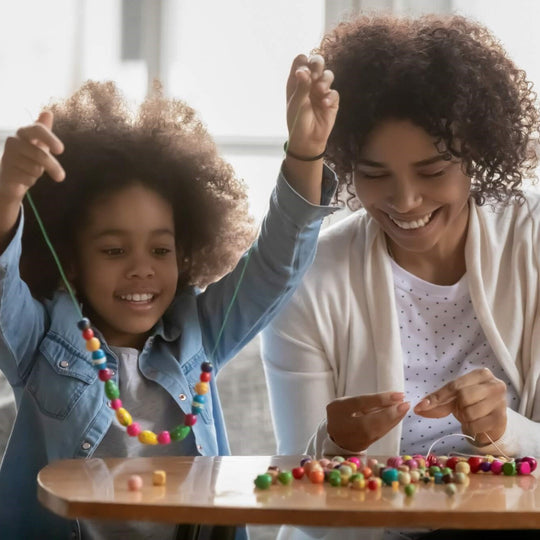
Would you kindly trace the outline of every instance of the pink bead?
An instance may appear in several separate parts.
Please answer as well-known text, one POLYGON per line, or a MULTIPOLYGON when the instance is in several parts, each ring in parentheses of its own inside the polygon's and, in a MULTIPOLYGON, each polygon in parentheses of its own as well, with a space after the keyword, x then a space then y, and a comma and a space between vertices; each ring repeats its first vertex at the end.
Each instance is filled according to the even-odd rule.
POLYGON ((517 465, 517 473, 521 475, 527 475, 531 473, 531 469, 530 464, 528 461, 520 461, 517 465))
POLYGON ((134 422, 128 426, 126 430, 129 436, 136 437, 141 431, 140 425, 136 422, 134 422))
POLYGON ((143 483, 142 477, 138 475, 133 475, 128 478, 127 486, 128 484, 128 489, 131 491, 139 491, 142 489, 143 483))
POLYGON ((531 473, 534 472, 537 467, 537 460, 533 457, 528 456, 521 458, 521 460, 522 462, 526 461, 529 463, 530 467, 530 471, 531 473))
POLYGON ((395 456, 393 457, 389 457, 387 461, 387 463, 388 467, 393 468, 398 468, 403 463, 403 459, 399 456, 395 456))
POLYGON ((409 459, 411 460, 408 460, 404 463, 412 470, 417 469, 419 465, 416 459, 409 459))
POLYGON ((119 398, 115 398, 110 401, 110 405, 112 409, 117 410, 122 407, 122 402, 119 398))
POLYGON ((193 414, 186 414, 185 416, 184 425, 189 426, 194 426, 197 420, 197 416, 193 414))
POLYGON ((113 375, 112 371, 110 369, 106 368, 104 369, 100 369, 98 373, 98 376, 101 381, 105 382, 111 379, 113 375))
POLYGON ((172 441, 171 440, 170 434, 168 431, 164 431, 160 433, 159 433, 157 437, 158 443, 163 445, 168 444, 172 441))
POLYGON ((356 456, 352 456, 348 458, 348 461, 352 462, 350 463, 355 463, 357 466, 357 468, 361 466, 361 459, 356 456))
POLYGON ((497 475, 501 474, 503 466, 503 463, 499 460, 495 460, 491 462, 490 472, 496 475, 497 475))

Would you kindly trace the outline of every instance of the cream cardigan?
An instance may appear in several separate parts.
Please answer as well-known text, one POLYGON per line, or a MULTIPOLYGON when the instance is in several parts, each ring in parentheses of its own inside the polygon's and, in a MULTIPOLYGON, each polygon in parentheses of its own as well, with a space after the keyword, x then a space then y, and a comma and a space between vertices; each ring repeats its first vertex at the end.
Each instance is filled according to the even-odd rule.
MULTIPOLYGON (((272 415, 280 454, 308 453, 313 455, 345 453, 332 443, 326 433, 326 404, 337 397, 387 391, 403 391, 404 383, 398 319, 394 299, 392 270, 387 253, 385 237, 379 225, 364 212, 360 211, 324 231, 320 238, 316 259, 293 298, 263 332, 262 351, 269 392, 272 415)), ((478 206, 471 199, 465 256, 471 299, 477 316, 492 350, 521 396, 518 413, 508 409, 507 431, 497 443, 508 455, 540 455, 540 367, 539 262, 540 195, 526 192, 526 203, 496 207, 478 206)), ((399 451, 401 423, 369 448, 369 453, 396 455, 399 451)), ((500 453, 494 446, 481 448, 484 453, 500 453)))

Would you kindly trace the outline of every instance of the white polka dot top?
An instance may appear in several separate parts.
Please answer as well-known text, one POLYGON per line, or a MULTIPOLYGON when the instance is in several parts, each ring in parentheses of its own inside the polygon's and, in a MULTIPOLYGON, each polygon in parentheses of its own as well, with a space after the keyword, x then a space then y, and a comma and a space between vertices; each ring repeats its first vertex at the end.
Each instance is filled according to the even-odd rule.
MULTIPOLYGON (((454 379, 479 367, 488 367, 496 377, 504 381, 507 386, 507 402, 510 409, 517 410, 519 403, 517 392, 494 355, 474 312, 470 297, 466 274, 455 285, 441 286, 427 282, 410 273, 391 260, 393 272, 397 312, 399 320, 404 366, 405 396, 411 403, 411 409, 404 419, 402 429, 401 454, 426 453, 432 443, 445 435, 461 433, 460 423, 452 415, 438 419, 429 419, 417 415, 411 410, 425 395, 434 391, 454 379)), ((442 456, 451 452, 472 452, 466 438, 449 437, 433 446, 433 452, 442 456)))

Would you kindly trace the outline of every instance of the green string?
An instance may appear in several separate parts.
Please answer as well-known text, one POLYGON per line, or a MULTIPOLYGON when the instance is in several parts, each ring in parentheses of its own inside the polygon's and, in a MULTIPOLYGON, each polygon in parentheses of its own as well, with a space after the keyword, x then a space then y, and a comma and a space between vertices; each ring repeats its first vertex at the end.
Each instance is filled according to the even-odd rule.
POLYGON ((51 252, 64 284, 72 300, 76 310, 82 320, 83 316, 80 307, 72 288, 66 276, 60 261, 54 248, 46 231, 43 223, 31 196, 29 191, 27 191, 26 196, 35 216, 43 236, 48 247, 51 252))
MULTIPOLYGON (((47 233, 44 225, 31 196, 28 190, 26 196, 35 216, 43 236, 48 247, 51 252, 64 284, 81 319, 83 316, 78 302, 60 261, 47 233)), ((215 345, 210 357, 212 361, 219 344, 233 305, 235 301, 247 267, 251 255, 252 247, 247 254, 242 271, 230 302, 227 308, 224 319, 217 337, 215 345)))

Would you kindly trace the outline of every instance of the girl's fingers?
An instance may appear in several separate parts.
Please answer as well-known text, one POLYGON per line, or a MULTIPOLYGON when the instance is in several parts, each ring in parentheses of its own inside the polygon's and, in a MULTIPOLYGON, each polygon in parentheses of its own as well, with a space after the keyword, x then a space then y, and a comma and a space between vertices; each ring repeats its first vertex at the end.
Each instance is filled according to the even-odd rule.
POLYGON ((323 57, 320 55, 312 55, 308 60, 308 65, 311 71, 312 79, 314 81, 318 81, 321 77, 323 73, 325 64, 323 57))
POLYGON ((38 122, 37 123, 21 128, 17 131, 17 137, 30 143, 43 148, 43 145, 53 153, 55 154, 59 154, 63 152, 64 148, 63 144, 57 136, 47 127, 43 124, 38 122))
POLYGON ((287 103, 288 103, 296 89, 297 84, 297 77, 296 73, 301 67, 305 66, 308 71, 309 69, 307 65, 308 61, 307 56, 303 54, 299 54, 301 55, 296 56, 292 63, 287 82, 286 90, 287 98, 287 103))
MULTIPOLYGON (((54 181, 61 181, 65 178, 65 174, 64 170, 58 161, 51 153, 35 144, 30 143, 21 139, 17 139, 13 145, 17 147, 12 150, 14 155, 13 160, 16 167, 18 162, 25 163, 24 170, 31 172, 34 179, 39 178, 45 170, 54 181)), ((19 165, 21 170, 23 167, 19 165)))

